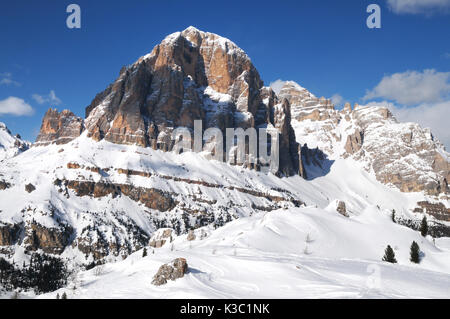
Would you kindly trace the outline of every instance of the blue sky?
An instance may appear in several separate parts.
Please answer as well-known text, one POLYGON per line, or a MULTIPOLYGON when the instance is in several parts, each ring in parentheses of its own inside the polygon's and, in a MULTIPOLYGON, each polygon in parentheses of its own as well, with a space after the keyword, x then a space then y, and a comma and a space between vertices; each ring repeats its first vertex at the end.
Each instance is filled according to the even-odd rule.
POLYGON ((163 1, 135 0, 121 1, 47 0, 31 1, 17 0, 13 2, 2 1, 0 8, 0 119, 15 133, 20 133, 24 138, 34 141, 44 113, 51 105, 61 110, 67 108, 84 118, 84 110, 94 97, 116 78, 121 67, 131 63, 150 51, 168 34, 182 30, 191 25, 229 38, 247 52, 267 85, 277 80, 294 80, 318 96, 335 97, 336 102, 369 103, 377 101, 395 109, 400 119, 416 120, 432 128, 446 145, 450 147, 450 136, 444 119, 450 119, 450 29, 449 0, 436 0, 428 7, 425 0, 336 0, 284 1, 191 1, 169 0, 163 1), (81 29, 67 29, 66 24, 66 8, 71 2, 80 5, 82 12, 81 29), (381 6, 381 29, 368 29, 366 8, 371 2, 381 6))

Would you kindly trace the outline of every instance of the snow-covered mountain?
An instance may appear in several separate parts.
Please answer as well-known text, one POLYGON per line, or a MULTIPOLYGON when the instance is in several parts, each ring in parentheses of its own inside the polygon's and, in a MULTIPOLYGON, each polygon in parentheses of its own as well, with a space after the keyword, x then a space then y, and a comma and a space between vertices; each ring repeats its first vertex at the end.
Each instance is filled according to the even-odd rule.
POLYGON ((4 123, 0 122, 0 161, 15 156, 28 149, 30 145, 30 143, 22 140, 19 135, 13 136, 4 123))
POLYGON ((294 128, 297 141, 302 145, 306 143, 310 148, 318 148, 325 153, 330 160, 351 157, 363 163, 367 171, 374 172, 378 180, 383 183, 393 185, 405 192, 418 192, 423 191, 429 194, 446 198, 449 192, 448 182, 450 178, 450 155, 439 141, 432 134, 429 129, 425 129, 414 123, 399 123, 387 108, 383 107, 355 105, 353 109, 350 104, 346 104, 343 110, 336 110, 330 100, 316 98, 314 95, 294 82, 287 82, 282 88, 279 94, 279 98, 286 98, 291 103, 292 119, 291 123, 294 128))
MULTIPOLYGON (((450 270, 450 206, 448 194, 449 155, 430 132, 413 123, 398 123, 386 109, 359 106, 337 111, 329 100, 318 98, 294 82, 288 82, 278 94, 264 85, 248 56, 230 40, 190 27, 166 38, 147 55, 121 70, 118 79, 92 101, 83 120, 69 111, 49 110, 44 117, 40 133, 34 146, 17 156, 5 158, 0 165, 0 255, 19 264, 28 263, 33 252, 59 256, 72 267, 100 265, 93 270, 81 270, 77 276, 77 289, 66 292, 72 297, 402 297, 449 297, 450 270), (177 127, 193 128, 195 119, 202 119, 203 128, 272 128, 280 132, 280 169, 274 175, 258 165, 233 165, 209 159, 204 153, 186 152, 174 154, 170 134, 177 127), (151 286, 151 278, 159 266, 176 257, 186 257, 190 271, 185 278, 158 288, 151 286), (419 243, 423 256, 421 264, 411 264, 408 255, 411 241, 419 243), (383 264, 381 258, 388 243, 395 249, 398 265, 383 264), (436 239, 421 236, 417 226, 424 215, 428 217, 429 231, 436 239), (381 283, 367 285, 367 281, 373 271, 379 272, 381 283), (152 253, 141 258, 144 246, 152 253), (392 222, 392 210, 396 211, 396 222, 392 222), (416 295, 410 294, 420 287, 416 295)), ((54 297, 55 292, 43 297, 54 297)))

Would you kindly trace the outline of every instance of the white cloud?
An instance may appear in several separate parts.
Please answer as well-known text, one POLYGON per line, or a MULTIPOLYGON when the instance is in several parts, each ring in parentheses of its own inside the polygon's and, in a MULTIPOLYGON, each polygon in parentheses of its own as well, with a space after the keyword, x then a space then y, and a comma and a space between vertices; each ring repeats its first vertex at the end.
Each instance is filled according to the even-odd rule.
POLYGON ((47 103, 54 105, 58 105, 62 103, 62 102, 56 95, 54 91, 52 89, 48 95, 45 95, 33 94, 32 97, 38 104, 42 104, 47 103))
POLYGON ((19 86, 22 84, 12 79, 12 74, 8 72, 5 73, 0 73, 0 85, 5 85, 9 86, 10 85, 19 86))
POLYGON ((280 79, 278 79, 275 81, 270 83, 270 86, 275 93, 278 94, 281 90, 284 85, 287 81, 284 81, 280 79))
POLYGON ((8 99, 0 100, 0 116, 2 115, 6 115, 6 114, 19 116, 28 115, 32 115, 34 112, 33 108, 22 99, 15 97, 10 97, 6 98, 8 99))
POLYGON ((422 103, 432 103, 441 101, 448 97, 450 90, 450 72, 437 72, 433 69, 429 69, 422 72, 410 71, 384 76, 383 78, 375 88, 367 92, 363 99, 366 100, 377 98, 381 98, 394 101, 400 104, 409 105, 416 105, 422 103))
POLYGON ((344 99, 341 95, 336 93, 337 94, 334 94, 331 98, 332 103, 336 106, 338 105, 342 105, 344 103, 344 99))
POLYGON ((450 0, 387 0, 387 4, 390 9, 395 13, 400 14, 421 14, 430 15, 437 12, 442 13, 448 13, 450 10, 450 0))

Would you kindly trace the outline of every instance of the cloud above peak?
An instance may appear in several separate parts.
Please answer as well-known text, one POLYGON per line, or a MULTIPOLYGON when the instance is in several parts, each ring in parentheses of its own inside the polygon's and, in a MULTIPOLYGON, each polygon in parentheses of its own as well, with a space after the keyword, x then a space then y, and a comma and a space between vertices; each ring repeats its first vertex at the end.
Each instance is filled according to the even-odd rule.
POLYGON ((446 13, 450 12, 450 0, 387 0, 387 4, 390 10, 397 14, 421 14, 430 15, 436 13, 446 13))
POLYGON ((61 99, 59 99, 56 95, 54 90, 51 90, 49 94, 47 95, 45 95, 33 94, 32 97, 37 103, 42 105, 43 104, 48 103, 54 105, 58 105, 62 103, 61 99))
POLYGON ((363 98, 364 101, 377 98, 387 99, 405 105, 416 105, 422 103, 430 103, 439 102, 449 97, 450 93, 450 72, 438 72, 433 69, 428 69, 421 72, 415 71, 408 71, 384 76, 380 82, 372 90, 368 90, 363 98))

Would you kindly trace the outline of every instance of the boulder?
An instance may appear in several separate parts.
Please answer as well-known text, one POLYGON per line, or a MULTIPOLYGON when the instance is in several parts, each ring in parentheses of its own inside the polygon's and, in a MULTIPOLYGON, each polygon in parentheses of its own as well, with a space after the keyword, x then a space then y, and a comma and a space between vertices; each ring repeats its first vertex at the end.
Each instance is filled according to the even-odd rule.
POLYGON ((190 230, 188 233, 187 237, 187 241, 192 241, 196 239, 196 238, 195 234, 193 230, 190 230))
POLYGON ((346 217, 349 217, 348 212, 347 214, 346 206, 345 202, 341 201, 338 201, 336 211, 340 214, 346 217))
POLYGON ((36 188, 35 187, 33 184, 29 183, 30 184, 25 185, 25 190, 29 193, 33 192, 36 188))
POLYGON ((169 263, 170 264, 165 264, 160 267, 158 271, 153 278, 152 284, 158 286, 166 284, 170 280, 174 281, 175 280, 181 278, 186 274, 188 269, 188 265, 186 259, 182 258, 178 258, 169 263))

